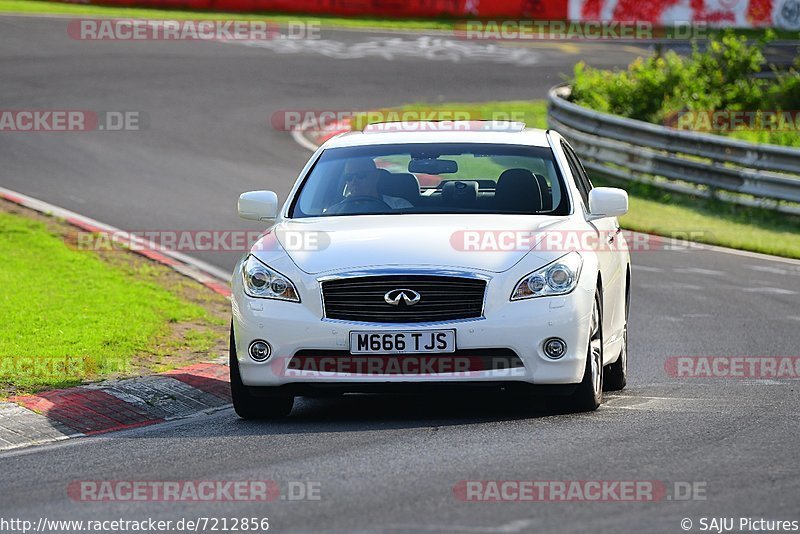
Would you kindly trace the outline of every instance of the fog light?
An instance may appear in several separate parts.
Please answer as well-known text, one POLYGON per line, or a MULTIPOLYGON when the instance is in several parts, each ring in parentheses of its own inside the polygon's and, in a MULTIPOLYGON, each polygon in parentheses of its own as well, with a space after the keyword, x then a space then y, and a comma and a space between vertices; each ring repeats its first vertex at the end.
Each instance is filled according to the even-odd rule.
POLYGON ((550 338, 545 341, 543 346, 545 354, 552 359, 560 359, 565 355, 567 347, 565 342, 559 338, 550 338))
POLYGON ((251 358, 255 361, 260 362, 266 361, 270 357, 271 353, 271 346, 267 342, 260 340, 256 340, 251 343, 249 347, 249 354, 251 358))

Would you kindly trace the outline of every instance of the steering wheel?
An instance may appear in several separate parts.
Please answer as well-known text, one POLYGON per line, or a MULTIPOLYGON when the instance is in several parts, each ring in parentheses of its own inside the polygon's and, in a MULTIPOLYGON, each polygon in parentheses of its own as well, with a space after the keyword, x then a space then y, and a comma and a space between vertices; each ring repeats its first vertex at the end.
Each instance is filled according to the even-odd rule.
POLYGON ((328 213, 340 214, 345 213, 376 212, 391 210, 390 206, 380 198, 364 195, 350 196, 331 206, 325 211, 328 213), (350 208, 356 208, 355 212, 350 208))

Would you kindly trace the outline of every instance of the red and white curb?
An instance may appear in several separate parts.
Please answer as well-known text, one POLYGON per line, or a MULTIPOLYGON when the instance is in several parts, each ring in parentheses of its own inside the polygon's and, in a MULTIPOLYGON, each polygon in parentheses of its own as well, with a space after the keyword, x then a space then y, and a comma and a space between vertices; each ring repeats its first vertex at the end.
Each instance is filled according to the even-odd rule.
POLYGON ((85 436, 145 426, 185 417, 202 412, 211 412, 230 405, 230 395, 227 364, 202 363, 156 375, 49 391, 33 395, 11 397, 12 402, 0 404, 0 451, 81 436, 85 436))
MULTIPOLYGON (((0 451, 71 438, 145 426, 204 412, 214 411, 230 405, 228 366, 220 363, 200 363, 157 375, 87 385, 29 395, 12 397, 9 402, 0 402, 0 451)), ((0 198, 47 215, 59 218, 76 227, 88 232, 112 232, 139 245, 132 251, 171 268, 226 297, 230 296, 229 280, 230 274, 209 264, 175 251, 160 250, 156 244, 90 218, 11 190, 0 187, 0 198)))

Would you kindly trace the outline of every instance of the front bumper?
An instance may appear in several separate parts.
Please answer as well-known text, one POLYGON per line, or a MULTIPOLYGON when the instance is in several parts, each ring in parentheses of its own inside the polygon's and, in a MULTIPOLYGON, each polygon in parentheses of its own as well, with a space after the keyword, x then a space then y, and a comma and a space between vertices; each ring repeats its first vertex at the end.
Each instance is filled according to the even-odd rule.
POLYGON ((484 318, 447 322, 403 324, 366 323, 324 319, 317 277, 298 274, 291 276, 301 297, 301 303, 251 298, 244 293, 240 276, 235 272, 232 284, 232 307, 236 354, 243 383, 248 386, 320 385, 365 387, 406 383, 460 383, 469 384, 514 382, 539 385, 574 384, 581 381, 585 369, 589 324, 595 287, 585 268, 578 287, 569 295, 510 302, 508 298, 517 280, 516 274, 496 278, 488 284, 484 318), (335 372, 327 372, 331 368, 292 369, 289 363, 297 352, 336 351, 340 354, 349 350, 349 334, 351 330, 389 331, 452 329, 456 331, 456 342, 459 353, 480 355, 495 349, 511 349, 522 362, 522 367, 447 372, 445 365, 432 373, 399 374, 352 372, 353 366, 338 367, 335 372), (559 337, 567 343, 567 353, 558 360, 548 359, 543 350, 543 342, 550 337, 559 337), (248 354, 248 346, 256 339, 265 340, 272 346, 272 354, 266 362, 255 362, 248 354))

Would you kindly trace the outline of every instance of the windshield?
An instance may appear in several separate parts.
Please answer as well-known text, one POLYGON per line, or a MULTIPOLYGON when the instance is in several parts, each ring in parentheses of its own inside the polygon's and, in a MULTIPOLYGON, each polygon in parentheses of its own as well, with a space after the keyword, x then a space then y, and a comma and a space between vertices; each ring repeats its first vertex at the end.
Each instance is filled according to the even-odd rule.
POLYGON ((303 182, 292 204, 290 217, 295 218, 372 214, 455 213, 529 214, 565 215, 569 213, 568 196, 550 148, 499 144, 455 143, 437 144, 425 143, 348 147, 327 149, 321 155, 303 182))

